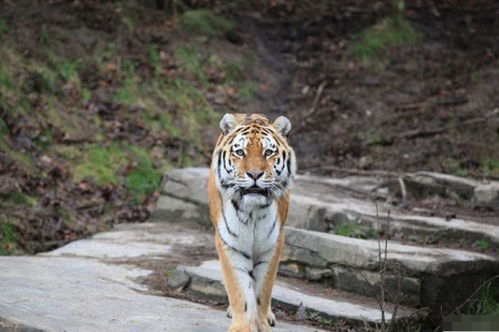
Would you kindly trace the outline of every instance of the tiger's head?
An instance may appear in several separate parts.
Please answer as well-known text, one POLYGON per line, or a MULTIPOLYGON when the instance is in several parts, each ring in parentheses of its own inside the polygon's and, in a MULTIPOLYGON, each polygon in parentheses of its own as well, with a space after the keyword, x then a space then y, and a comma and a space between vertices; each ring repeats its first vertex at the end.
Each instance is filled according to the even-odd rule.
POLYGON ((212 165, 217 181, 217 185, 220 191, 230 198, 240 200, 248 204, 266 204, 273 199, 279 199, 287 193, 295 174, 296 168, 296 162, 293 149, 288 145, 286 137, 292 127, 288 118, 280 116, 272 124, 264 115, 256 114, 225 114, 219 123, 222 133, 217 142, 213 156, 212 165))

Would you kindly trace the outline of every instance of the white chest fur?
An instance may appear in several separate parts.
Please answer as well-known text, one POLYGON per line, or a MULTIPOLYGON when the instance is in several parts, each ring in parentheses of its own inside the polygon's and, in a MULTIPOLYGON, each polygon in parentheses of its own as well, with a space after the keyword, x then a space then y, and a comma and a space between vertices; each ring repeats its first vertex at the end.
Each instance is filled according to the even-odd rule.
POLYGON ((224 205, 222 216, 218 223, 218 229, 223 242, 239 255, 243 258, 255 263, 266 253, 274 249, 277 242, 280 230, 276 202, 248 204, 243 200, 239 201, 227 200, 224 205))

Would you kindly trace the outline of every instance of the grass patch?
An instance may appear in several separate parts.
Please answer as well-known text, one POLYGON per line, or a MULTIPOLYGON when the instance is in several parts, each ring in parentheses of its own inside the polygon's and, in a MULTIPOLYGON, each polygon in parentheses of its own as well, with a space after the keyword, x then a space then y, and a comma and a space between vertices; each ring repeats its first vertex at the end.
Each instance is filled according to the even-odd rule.
POLYGON ((56 68, 58 72, 61 76, 66 82, 71 82, 77 80, 79 81, 79 77, 78 70, 82 68, 83 64, 80 60, 68 60, 68 59, 63 61, 56 64, 56 68))
POLYGON ((103 185, 111 183, 116 184, 124 184, 132 196, 135 203, 141 203, 150 194, 159 189, 162 171, 155 166, 153 161, 147 150, 138 146, 124 146, 117 144, 113 144, 109 146, 92 145, 86 151, 80 152, 70 147, 66 147, 62 146, 58 148, 59 154, 76 166, 74 170, 74 180, 79 181, 87 177, 94 178, 98 184, 103 185))
POLYGON ((152 45, 147 45, 146 50, 147 48, 147 52, 148 58, 154 70, 154 74, 157 76, 161 74, 162 72, 162 66, 160 53, 156 46, 152 45))
POLYGON ((380 54, 385 47, 393 45, 399 45, 403 44, 408 45, 416 44, 422 40, 422 34, 413 27, 410 22, 401 17, 397 16, 395 17, 387 17, 380 22, 369 28, 368 28, 359 34, 355 43, 353 54, 357 57, 367 60, 380 56, 380 54))
POLYGON ((32 206, 36 205, 37 200, 21 192, 13 192, 15 193, 11 193, 4 196, 4 199, 9 202, 19 205, 32 206))
POLYGON ((184 12, 180 19, 180 27, 186 32, 192 33, 210 38, 214 38, 222 36, 234 30, 235 24, 232 22, 216 14, 209 10, 203 9, 198 9, 194 10, 191 10, 184 12))
POLYGON ((244 101, 250 101, 255 97, 256 93, 255 87, 254 86, 252 82, 244 82, 240 88, 238 92, 239 97, 244 101))
POLYGON ((129 60, 124 60, 121 66, 121 71, 124 77, 122 85, 116 92, 114 99, 119 103, 129 106, 135 104, 138 98, 138 90, 137 83, 136 66, 134 62, 129 60))
POLYGON ((86 151, 82 151, 83 155, 81 163, 77 165, 74 170, 74 176, 76 181, 79 181, 86 177, 94 178, 101 186, 109 183, 119 184, 119 180, 118 173, 119 169, 127 164, 128 159, 127 155, 121 147, 117 145, 105 146, 93 145, 86 151))
POLYGON ((489 175, 499 175, 499 159, 486 159, 483 161, 483 165, 482 167, 484 174, 489 175))
POLYGON ((32 157, 20 151, 11 149, 6 142, 2 139, 0 139, 0 148, 22 168, 26 171, 32 173, 33 175, 37 173, 32 157))
POLYGON ((475 299, 471 301, 471 313, 478 315, 495 315, 499 314, 499 289, 498 284, 496 279, 495 281, 490 281, 485 284, 480 291, 478 295, 475 299))
POLYGON ((225 76, 225 80, 229 82, 234 82, 239 81, 245 78, 245 75, 243 66, 238 62, 234 61, 231 61, 227 63, 225 71, 226 72, 225 76))
POLYGON ((146 197, 159 189, 161 181, 161 172, 155 168, 152 159, 146 150, 138 147, 133 147, 132 152, 138 160, 137 166, 128 173, 125 178, 125 184, 133 196, 136 202, 140 203, 144 201, 146 197))
POLYGON ((60 81, 58 75, 54 72, 48 68, 42 66, 35 72, 35 76, 32 88, 33 90, 48 93, 55 93, 59 90, 60 86, 60 81))
POLYGON ((489 241, 482 239, 480 240, 478 240, 473 243, 473 247, 478 249, 482 251, 485 251, 491 248, 491 244, 489 241))
POLYGON ((10 29, 7 24, 5 20, 0 18, 0 38, 2 38, 10 32, 10 29))
POLYGON ((335 227, 334 232, 337 235, 356 238, 365 238, 365 235, 359 224, 345 223, 347 224, 342 224, 335 227))
POLYGON ((190 45, 192 46, 181 46, 175 50, 175 58, 179 61, 181 66, 188 74, 192 74, 199 80, 206 84, 207 80, 203 67, 203 60, 201 55, 198 51, 197 47, 190 45))
POLYGON ((15 254, 18 244, 17 244, 20 238, 19 232, 15 226, 5 222, 0 221, 0 256, 10 255, 15 254))

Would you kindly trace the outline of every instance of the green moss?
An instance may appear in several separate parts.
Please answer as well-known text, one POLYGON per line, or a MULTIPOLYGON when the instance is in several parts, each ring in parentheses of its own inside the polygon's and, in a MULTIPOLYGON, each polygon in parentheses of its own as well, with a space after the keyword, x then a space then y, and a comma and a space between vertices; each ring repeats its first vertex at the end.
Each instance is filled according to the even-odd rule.
POLYGON ((89 102, 91 100, 92 96, 92 94, 90 90, 86 88, 82 88, 81 93, 81 100, 84 102, 89 102))
POLYGON ((35 76, 36 81, 39 86, 40 90, 43 92, 51 93, 55 93, 59 90, 60 86, 60 81, 58 75, 47 67, 42 66, 36 71, 35 76))
POLYGON ((463 177, 467 177, 469 174, 468 170, 464 168, 460 168, 456 169, 453 173, 454 175, 463 177))
POLYGON ((136 67, 134 62, 129 60, 124 60, 122 64, 121 68, 124 78, 121 86, 116 92, 114 99, 118 102, 125 105, 129 106, 135 104, 139 98, 138 93, 139 88, 138 87, 139 80, 136 74, 136 67))
POLYGON ((477 297, 471 301, 471 313, 481 315, 499 315, 499 289, 497 280, 493 280, 495 281, 490 281, 485 284, 480 291, 477 297))
POLYGON ((15 226, 5 222, 0 221, 0 256, 11 255, 16 253, 18 245, 18 241, 20 240, 20 236, 18 231, 15 226))
POLYGON ((415 30, 410 23, 402 17, 398 16, 394 17, 392 16, 384 19, 375 25, 365 30, 358 35, 354 47, 354 55, 365 60, 367 60, 379 56, 381 51, 387 46, 394 45, 407 44, 405 45, 416 44, 422 40, 422 35, 419 31, 415 30))
POLYGON ((225 71, 226 72, 225 79, 228 82, 236 82, 241 80, 244 79, 244 68, 242 64, 238 62, 234 61, 231 61, 227 63, 225 71))
POLYGON ((137 203, 143 202, 146 196, 159 189, 161 178, 161 173, 154 166, 152 159, 146 150, 136 146, 132 148, 132 152, 138 161, 136 167, 125 176, 125 184, 137 203))
POLYGON ((482 251, 485 251, 491 248, 491 246, 490 242, 484 239, 480 239, 482 240, 478 240, 473 243, 473 247, 478 249, 482 251))
POLYGON ((146 48, 148 54, 148 58, 154 70, 155 75, 160 75, 162 72, 162 64, 159 50, 153 45, 147 45, 146 48))
POLYGON ((346 224, 342 224, 336 227, 335 226, 334 232, 335 234, 348 237, 361 238, 362 236, 362 232, 359 225, 355 224, 348 223, 346 224))
POLYGON ((67 82, 72 82, 79 81, 79 76, 78 71, 82 68, 83 64, 81 60, 77 59, 65 59, 62 61, 58 61, 55 63, 57 71, 62 78, 67 82))
POLYGON ((123 148, 117 145, 106 146, 92 145, 86 151, 82 151, 82 159, 81 163, 77 164, 74 170, 74 179, 78 181, 86 177, 93 177, 99 184, 103 185, 109 183, 119 184, 119 176, 118 178, 119 169, 127 164, 128 157, 123 148))
POLYGON ((7 89, 9 90, 13 88, 14 86, 13 81, 10 74, 4 66, 0 63, 0 89, 7 89))
POLYGON ((483 159, 482 166, 483 164, 482 168, 484 173, 490 175, 494 175, 498 176, 499 174, 499 159, 490 159, 488 158, 484 160, 483 159))
POLYGON ((9 130, 6 124, 2 118, 0 118, 0 137, 1 137, 9 133, 9 130))
POLYGON ((256 91, 252 82, 245 82, 240 88, 238 93, 240 98, 244 101, 250 101, 255 97, 256 93, 256 91))
POLYGON ((0 18, 0 38, 2 38, 10 32, 10 28, 8 26, 6 22, 3 18, 0 18))
POLYGON ((187 73, 195 75, 197 79, 206 84, 207 80, 203 67, 203 60, 201 55, 198 51, 197 47, 193 46, 180 46, 175 51, 175 58, 179 61, 181 66, 187 73))
POLYGON ((21 192, 15 192, 4 196, 4 199, 9 202, 20 205, 32 206, 36 205, 37 201, 36 199, 29 196, 21 192))
POLYGON ((0 137, 0 149, 1 149, 21 167, 26 171, 33 173, 31 174, 36 174, 37 172, 36 168, 35 168, 33 160, 31 156, 22 152, 23 151, 15 150, 11 149, 2 137, 0 137))
POLYGON ((183 30, 190 33, 194 33, 205 37, 214 38, 222 36, 233 31, 235 26, 234 23, 216 14, 209 10, 201 9, 197 9, 195 10, 190 10, 183 13, 180 20, 180 25, 183 30))

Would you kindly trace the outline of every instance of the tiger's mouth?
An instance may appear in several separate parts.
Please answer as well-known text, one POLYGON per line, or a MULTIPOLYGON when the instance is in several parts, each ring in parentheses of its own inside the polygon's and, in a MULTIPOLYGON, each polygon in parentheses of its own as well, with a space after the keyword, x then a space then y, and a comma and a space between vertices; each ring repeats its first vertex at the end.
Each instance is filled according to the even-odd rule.
POLYGON ((269 195, 269 191, 270 190, 259 187, 256 184, 251 187, 242 189, 242 195, 253 194, 257 194, 265 196, 267 196, 269 195))

